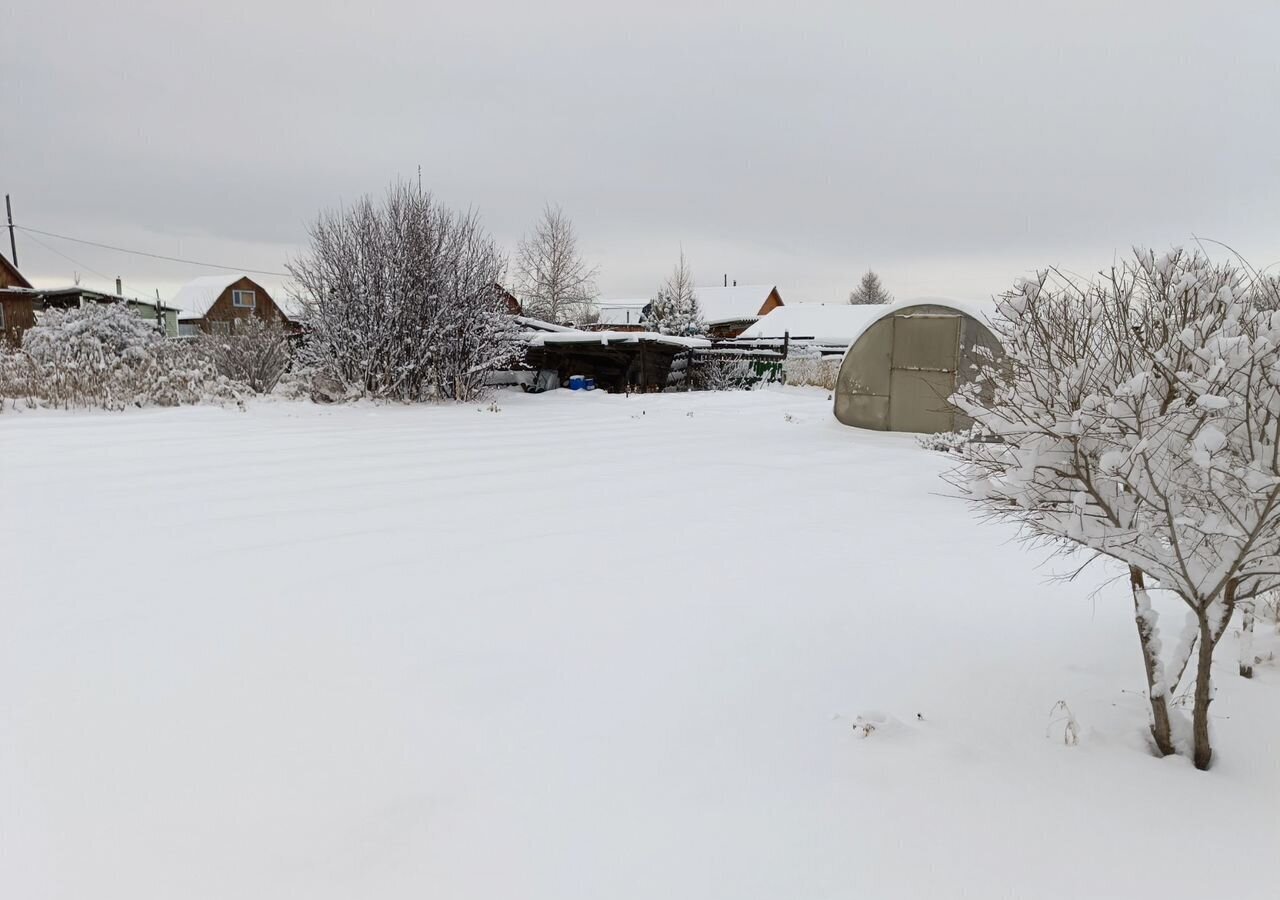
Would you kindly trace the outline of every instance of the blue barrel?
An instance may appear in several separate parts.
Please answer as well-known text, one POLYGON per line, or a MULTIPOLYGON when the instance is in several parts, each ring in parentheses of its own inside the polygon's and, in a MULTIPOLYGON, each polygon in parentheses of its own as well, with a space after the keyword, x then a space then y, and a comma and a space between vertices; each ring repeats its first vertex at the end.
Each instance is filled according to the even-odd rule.
POLYGON ((590 377, 585 377, 584 382, 584 389, 590 391, 596 389, 596 384, 594 378, 590 377))
POLYGON ((569 388, 572 390, 584 390, 585 386, 585 378, 581 375, 571 375, 569 379, 569 388))

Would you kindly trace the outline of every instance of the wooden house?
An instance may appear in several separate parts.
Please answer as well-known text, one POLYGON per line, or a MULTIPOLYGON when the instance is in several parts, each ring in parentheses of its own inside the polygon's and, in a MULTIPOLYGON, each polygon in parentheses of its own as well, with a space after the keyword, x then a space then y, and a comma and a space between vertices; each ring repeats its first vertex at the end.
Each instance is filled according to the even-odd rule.
POLYGON ((35 324, 35 312, 38 307, 38 301, 31 283, 0 253, 0 339, 15 345, 21 343, 21 332, 35 324))
POLYGON ((726 286, 700 287, 696 289, 696 296, 703 321, 711 338, 716 339, 733 338, 772 310, 784 304, 776 287, 772 285, 734 285, 726 286))
POLYGON ((184 285, 173 298, 172 305, 178 308, 179 334, 190 337, 202 333, 230 333, 237 320, 256 318, 269 322, 277 322, 286 327, 291 324, 291 319, 260 284, 243 274, 230 274, 198 277, 184 285))

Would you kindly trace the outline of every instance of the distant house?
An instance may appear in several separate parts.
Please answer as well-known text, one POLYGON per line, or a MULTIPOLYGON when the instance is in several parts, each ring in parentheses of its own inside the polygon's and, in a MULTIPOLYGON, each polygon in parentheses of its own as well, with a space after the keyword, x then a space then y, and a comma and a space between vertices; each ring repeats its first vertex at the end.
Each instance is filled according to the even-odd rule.
POLYGON ((500 298, 505 305, 507 311, 514 316, 523 316, 523 309, 521 304, 515 295, 499 284, 495 283, 494 288, 500 298))
POLYGON ((90 304, 124 303, 140 317, 152 321, 168 336, 176 336, 178 332, 177 309, 166 305, 159 301, 96 291, 76 285, 56 288, 34 288, 4 257, 0 255, 0 337, 12 345, 21 345, 23 331, 38 324, 42 313, 49 309, 78 309, 90 304))
POLYGON ((697 287, 696 295, 701 315, 713 340, 737 337, 742 331, 775 308, 782 306, 783 302, 776 287, 772 285, 734 285, 728 286, 697 287))
POLYGON ((243 274, 230 274, 198 277, 184 285, 173 297, 172 305, 178 308, 178 329, 181 336, 192 336, 202 333, 230 333, 236 320, 255 318, 288 326, 291 320, 260 284, 243 274))
POLYGON ((788 340, 792 346, 799 344, 813 346, 825 352, 844 352, 869 325, 882 315, 885 307, 877 305, 864 305, 808 303, 796 303, 776 308, 742 331, 737 340, 742 342, 781 343, 788 340))
POLYGON ((649 330, 649 325, 642 324, 645 308, 652 302, 647 299, 622 299, 620 300, 602 300, 597 303, 598 319, 596 323, 583 326, 584 330, 597 331, 641 332, 649 330))
POLYGON ((178 335, 178 309, 161 301, 91 290, 80 286, 37 289, 40 304, 39 309, 60 309, 64 310, 82 308, 90 304, 123 303, 137 315, 155 323, 168 338, 178 335))

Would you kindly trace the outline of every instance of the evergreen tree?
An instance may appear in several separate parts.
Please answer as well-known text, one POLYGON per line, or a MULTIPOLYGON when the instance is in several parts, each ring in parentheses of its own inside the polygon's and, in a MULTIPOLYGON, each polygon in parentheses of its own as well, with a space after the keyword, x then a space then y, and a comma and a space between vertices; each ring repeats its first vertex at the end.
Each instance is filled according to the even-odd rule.
POLYGON ((878 276, 869 269, 862 278, 858 287, 849 294, 849 303, 853 305, 873 305, 886 304, 892 302, 893 298, 883 287, 878 276))
POLYGON ((646 320, 650 327, 664 334, 689 336, 702 333, 704 328, 694 286, 692 273, 682 250, 679 260, 671 274, 659 288, 653 300, 648 306, 646 320))

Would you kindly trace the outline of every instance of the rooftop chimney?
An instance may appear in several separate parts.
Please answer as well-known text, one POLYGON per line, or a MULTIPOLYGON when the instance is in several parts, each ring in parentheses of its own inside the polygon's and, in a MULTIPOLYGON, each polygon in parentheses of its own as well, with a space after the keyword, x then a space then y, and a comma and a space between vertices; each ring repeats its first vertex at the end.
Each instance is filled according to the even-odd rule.
POLYGON ((121 277, 117 276, 115 285, 117 297, 122 295, 122 282, 121 277))
POLYGON ((727 287, 728 285, 728 280, 727 273, 725 273, 724 276, 724 286, 727 287))

